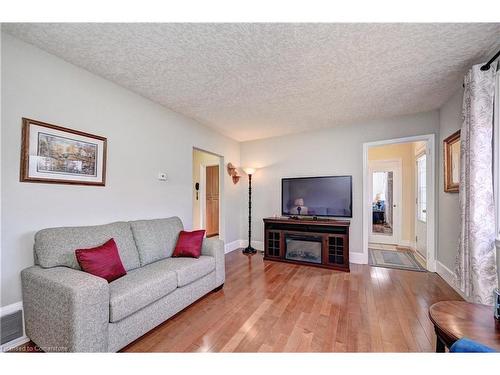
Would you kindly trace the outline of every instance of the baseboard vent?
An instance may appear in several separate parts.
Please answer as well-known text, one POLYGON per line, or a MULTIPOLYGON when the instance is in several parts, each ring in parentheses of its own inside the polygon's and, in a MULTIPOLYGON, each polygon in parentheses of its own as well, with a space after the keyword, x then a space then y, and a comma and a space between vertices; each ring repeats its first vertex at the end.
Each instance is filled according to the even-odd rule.
POLYGON ((1 327, 0 331, 1 339, 1 345, 23 337, 23 321, 22 310, 19 310, 12 313, 5 315, 0 318, 1 322, 1 327))

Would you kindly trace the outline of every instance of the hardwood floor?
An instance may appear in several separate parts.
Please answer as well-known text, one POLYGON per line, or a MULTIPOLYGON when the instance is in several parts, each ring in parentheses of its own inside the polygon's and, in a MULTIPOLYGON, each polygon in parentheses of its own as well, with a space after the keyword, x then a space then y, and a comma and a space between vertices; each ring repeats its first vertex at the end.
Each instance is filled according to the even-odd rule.
POLYGON ((248 257, 235 250, 226 256, 226 282, 223 290, 208 295, 123 349, 124 352, 420 352, 433 352, 436 340, 432 324, 428 317, 428 307, 435 302, 443 300, 461 300, 460 296, 435 273, 416 272, 352 264, 350 273, 268 261, 264 262, 261 254, 248 257))
MULTIPOLYGON (((263 260, 262 253, 247 257, 238 250, 226 255, 226 281, 223 289, 209 294, 126 347, 122 352, 434 352, 436 339, 433 326, 428 316, 428 309, 433 303, 444 300, 463 300, 458 294, 435 273, 409 271, 351 264, 351 273, 263 260)), ((36 348, 32 342, 21 347, 36 348)))

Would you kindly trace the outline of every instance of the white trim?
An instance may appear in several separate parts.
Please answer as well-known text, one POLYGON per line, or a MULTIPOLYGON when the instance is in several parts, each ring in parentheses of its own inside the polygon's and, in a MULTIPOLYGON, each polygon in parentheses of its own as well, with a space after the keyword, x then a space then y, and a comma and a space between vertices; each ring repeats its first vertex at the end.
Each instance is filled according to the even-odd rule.
POLYGON ((367 264, 367 258, 366 258, 364 253, 356 252, 351 252, 350 250, 349 255, 349 259, 350 263, 359 264, 367 264))
MULTIPOLYGON (((370 177, 374 171, 375 172, 379 171, 381 172, 394 171, 393 182, 393 197, 392 201, 393 205, 392 215, 393 223, 392 222, 393 231, 392 236, 374 234, 370 229, 369 236, 369 242, 389 244, 398 244, 401 238, 402 224, 402 158, 395 158, 397 159, 377 160, 368 160, 368 165, 370 177), (396 206, 397 210, 394 210, 394 206, 396 206)), ((372 179, 371 176, 368 180, 369 186, 369 190, 373 191, 373 186, 372 179)), ((369 228, 373 228, 371 224, 369 228)))
POLYGON ((18 302, 8 305, 4 306, 0 308, 0 316, 4 316, 15 312, 21 310, 23 310, 23 303, 22 301, 18 301, 18 302))
POLYGON ((399 242, 399 246, 411 248, 413 250, 414 250, 416 246, 415 241, 405 240, 400 240, 399 242))
POLYGON ((466 300, 467 300, 466 296, 454 285, 454 273, 447 267, 442 263, 440 261, 436 261, 436 273, 442 277, 444 281, 454 289, 460 296, 466 300))
POLYGON ((26 336, 25 335, 21 337, 6 343, 0 346, 0 352, 6 352, 10 351, 15 348, 26 343, 30 341, 30 339, 26 336))
MULTIPOLYGON (((248 243, 248 240, 239 239, 241 240, 236 240, 225 245, 225 254, 226 254, 238 249, 242 249, 246 247, 248 243)), ((256 250, 263 251, 264 249, 264 243, 265 242, 261 241, 252 240, 252 248, 253 246, 256 250)))
POLYGON ((436 228, 437 224, 436 215, 436 173, 435 140, 435 134, 427 134, 400 138, 363 143, 363 238, 363 253, 366 264, 368 261, 368 246, 369 230, 371 211, 371 193, 368 188, 368 149, 372 147, 393 144, 423 141, 427 141, 426 153, 427 151, 427 218, 427 270, 435 273, 436 267, 436 260, 435 256, 437 247, 436 240, 436 228))
POLYGON ((205 185, 206 181, 206 168, 204 164, 200 163, 200 176, 199 203, 199 224, 200 228, 198 229, 206 229, 205 226, 205 221, 206 199, 206 189, 205 185))
MULTIPOLYGON (((414 248, 415 254, 419 255, 425 262, 427 262, 425 257, 429 254, 423 254, 417 250, 417 240, 419 231, 418 228, 419 225, 425 224, 425 235, 427 239, 427 214, 426 217, 426 221, 420 220, 419 215, 418 199, 419 193, 419 186, 418 184, 419 180, 418 159, 425 155, 427 158, 427 151, 429 145, 425 144, 423 150, 415 154, 414 161, 414 168, 415 166, 414 175, 414 180, 415 184, 414 189, 413 203, 414 211, 414 236, 415 240, 413 250, 414 248)), ((426 161, 426 169, 428 165, 426 161)), ((427 178, 427 170, 426 172, 426 180, 427 178)), ((427 206, 426 209, 427 212, 427 206)), ((427 248, 427 242, 426 245, 427 248)))
POLYGON ((225 245, 225 254, 229 253, 233 251, 243 247, 243 240, 235 240, 225 245))
POLYGON ((15 339, 0 346, 0 352, 5 352, 10 350, 18 346, 26 343, 31 340, 25 335, 24 318, 23 304, 22 300, 17 302, 0 308, 0 315, 1 317, 15 312, 21 310, 22 314, 23 332, 23 336, 15 339))

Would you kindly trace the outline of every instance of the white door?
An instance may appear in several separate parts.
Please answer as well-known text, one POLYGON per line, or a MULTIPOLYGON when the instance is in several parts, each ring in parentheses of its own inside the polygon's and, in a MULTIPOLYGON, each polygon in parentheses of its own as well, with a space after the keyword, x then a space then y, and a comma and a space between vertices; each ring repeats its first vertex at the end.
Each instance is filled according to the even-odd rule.
POLYGON ((369 161, 369 190, 371 194, 370 209, 371 207, 371 223, 369 233, 369 242, 373 243, 390 244, 399 244, 401 225, 401 192, 402 188, 401 183, 401 160, 392 160, 380 161, 369 161))
POLYGON ((416 212, 415 229, 416 239, 415 237, 416 245, 416 250, 425 260, 427 252, 427 211, 427 202, 426 163, 427 163, 426 154, 422 154, 416 158, 416 212))

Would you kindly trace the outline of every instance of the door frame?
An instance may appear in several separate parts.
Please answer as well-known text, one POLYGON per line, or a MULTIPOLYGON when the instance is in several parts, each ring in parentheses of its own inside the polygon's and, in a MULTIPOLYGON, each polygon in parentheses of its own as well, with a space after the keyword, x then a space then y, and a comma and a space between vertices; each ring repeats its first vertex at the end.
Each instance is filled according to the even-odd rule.
POLYGON ((426 173, 427 181, 427 257, 427 270, 435 273, 436 267, 436 250, 437 246, 436 241, 437 224, 436 215, 437 210, 436 203, 436 165, 435 134, 421 135, 390 139, 363 143, 363 221, 363 252, 362 259, 363 263, 368 263, 368 248, 370 217, 372 215, 371 198, 371 193, 369 190, 368 155, 368 151, 370 147, 422 141, 426 141, 427 169, 426 173))
MULTIPOLYGON (((378 168, 384 169, 390 166, 398 176, 398 182, 397 186, 393 183, 393 199, 393 204, 397 203, 398 213, 397 218, 397 228, 394 224, 396 220, 393 220, 393 238, 396 244, 399 244, 401 239, 402 223, 402 159, 400 158, 398 159, 376 160, 369 161, 368 166, 370 177, 368 181, 369 186, 369 190, 373 191, 373 187, 371 175, 378 168)), ((370 225, 369 236, 374 236, 372 230, 372 225, 370 225)), ((393 209, 393 219, 395 218, 394 211, 393 209)), ((373 194, 371 192, 371 197, 373 194)), ((373 214, 371 216, 373 219, 373 214)), ((370 220, 371 222, 374 220, 370 220)))
MULTIPOLYGON (((223 173, 225 160, 224 156, 195 146, 191 149, 213 155, 219 158, 219 229, 219 239, 225 241, 225 215, 224 215, 226 207, 225 208, 224 191, 224 178, 225 174, 223 173)), ((206 175, 206 166, 200 163, 200 189, 199 193, 200 205, 200 226, 204 227, 205 217, 206 195, 205 189, 206 175)), ((193 211, 193 206, 194 202, 192 198, 191 203, 191 214, 193 211)), ((193 152, 191 152, 191 165, 193 165, 193 152)), ((191 224, 194 222, 191 216, 191 224)), ((213 166, 218 164, 209 164, 213 166)))
MULTIPOLYGON (((419 222, 423 222, 418 219, 418 207, 417 203, 418 195, 418 170, 417 166, 418 160, 421 156, 426 155, 426 149, 424 150, 419 152, 414 156, 415 158, 415 177, 414 175, 415 183, 415 200, 414 204, 415 208, 415 216, 414 218, 415 222, 415 226, 414 230, 415 232, 415 236, 417 236, 417 227, 419 222)), ((427 258, 424 258, 421 253, 417 250, 417 241, 415 241, 415 251, 422 259, 423 257, 427 264, 427 258)), ((426 222, 427 224, 428 219, 428 217, 426 222)), ((427 231, 427 226, 426 228, 426 233, 427 231)), ((426 162, 426 166, 427 168, 427 164, 426 162)), ((426 235, 427 237, 427 232, 426 235)))
MULTIPOLYGON (((221 175, 220 165, 216 163, 211 163, 209 164, 200 164, 200 195, 199 193, 200 201, 200 227, 205 229, 206 219, 206 168, 212 166, 219 166, 219 183, 221 175)), ((220 203, 221 199, 220 194, 220 182, 219 184, 219 208, 218 206, 219 214, 219 233, 220 231, 220 203)))

